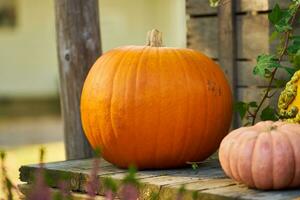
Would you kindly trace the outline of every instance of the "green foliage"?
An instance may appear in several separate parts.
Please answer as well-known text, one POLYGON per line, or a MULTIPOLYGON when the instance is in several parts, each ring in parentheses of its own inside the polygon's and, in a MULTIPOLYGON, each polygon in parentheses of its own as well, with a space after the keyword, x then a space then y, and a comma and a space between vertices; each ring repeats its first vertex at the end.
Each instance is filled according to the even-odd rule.
POLYGON ((257 108, 257 103, 254 101, 248 103, 240 101, 238 103, 237 101, 234 105, 234 110, 239 113, 240 117, 243 118, 244 118, 247 112, 252 108, 257 108))
POLYGON ((2 151, 1 149, 0 154, 1 162, 4 162, 6 155, 5 151, 2 151))
POLYGON ((197 163, 192 163, 192 165, 191 165, 193 170, 197 170, 199 167, 197 163))
POLYGON ((296 35, 291 37, 292 44, 287 48, 288 58, 289 56, 289 61, 290 61, 292 65, 295 70, 299 70, 300 68, 300 36, 298 35, 296 35))
POLYGON ((2 184, 4 187, 4 191, 6 194, 6 199, 9 200, 13 200, 14 198, 13 194, 13 190, 16 190, 16 186, 14 186, 12 182, 9 178, 7 174, 7 171, 5 165, 5 161, 6 155, 5 151, 0 150, 1 167, 1 178, 2 184))
POLYGON ((282 18, 284 14, 284 11, 280 9, 279 5, 277 3, 275 6, 269 14, 268 17, 269 21, 273 24, 277 24, 282 18))
POLYGON ((282 88, 286 85, 287 81, 287 80, 280 79, 274 78, 274 84, 276 88, 282 88))
POLYGON ((261 120, 265 121, 267 120, 271 120, 273 121, 278 120, 278 117, 275 109, 270 106, 266 106, 268 107, 265 107, 262 111, 260 116, 261 120))
POLYGON ((45 148, 43 147, 40 148, 40 153, 39 157, 40 163, 43 163, 45 154, 45 148))
POLYGON ((150 196, 150 200, 159 200, 159 193, 155 192, 151 192, 150 196))
POLYGON ((185 185, 182 184, 178 190, 177 197, 176 199, 179 200, 185 199, 183 198, 185 193, 186 193, 185 185))
POLYGON ((235 102, 234 109, 245 123, 247 125, 255 123, 258 113, 262 113, 260 115, 261 120, 278 120, 278 115, 276 109, 275 109, 269 105, 264 106, 265 99, 272 98, 277 90, 283 87, 288 81, 276 77, 276 72, 283 69, 288 75, 289 79, 296 71, 300 69, 300 35, 293 35, 294 24, 296 20, 297 12, 299 12, 300 0, 293 0, 287 9, 282 9, 277 3, 267 17, 274 28, 274 29, 270 37, 270 42, 278 41, 277 44, 277 51, 272 54, 262 54, 257 57, 257 62, 253 70, 253 74, 269 81, 268 87, 262 96, 261 102, 235 102), (282 66, 281 63, 284 57, 288 57, 290 62, 289 66, 282 66), (273 87, 275 87, 275 92, 270 95, 270 93, 273 87))
POLYGON ((124 177, 123 182, 125 184, 132 184, 136 186, 139 186, 139 182, 136 176, 137 171, 136 167, 132 166, 130 166, 128 170, 128 172, 126 176, 124 177))
POLYGON ((282 66, 278 63, 278 62, 275 56, 274 55, 270 55, 262 54, 257 57, 257 63, 255 67, 254 66, 253 74, 255 75, 259 75, 259 76, 268 78, 270 76, 272 68, 278 68, 282 66))
POLYGON ((102 152, 100 147, 96 147, 94 150, 94 157, 99 158, 101 157, 101 154, 102 152))
POLYGON ((297 10, 297 4, 300 4, 296 2, 292 2, 289 9, 281 9, 277 3, 275 6, 269 14, 268 17, 269 21, 273 24, 276 31, 280 33, 283 33, 292 30, 292 26, 290 22, 291 19, 297 10))
POLYGON ((118 189, 118 186, 116 182, 110 177, 106 177, 104 180, 103 185, 105 189, 105 190, 109 190, 113 192, 114 193, 116 193, 118 189))
POLYGON ((197 200, 199 196, 198 191, 194 191, 192 194, 192 198, 193 200, 197 200))

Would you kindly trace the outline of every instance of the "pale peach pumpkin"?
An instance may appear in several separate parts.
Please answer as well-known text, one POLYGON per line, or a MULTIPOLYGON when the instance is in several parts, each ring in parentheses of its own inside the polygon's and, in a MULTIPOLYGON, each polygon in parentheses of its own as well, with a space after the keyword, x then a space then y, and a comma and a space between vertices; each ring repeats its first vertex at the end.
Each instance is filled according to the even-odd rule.
POLYGON ((131 163, 141 169, 146 168, 166 168, 182 166, 188 161, 200 161, 205 159, 217 149, 222 139, 228 132, 231 120, 232 110, 232 98, 230 88, 222 70, 208 57, 194 50, 175 48, 161 47, 161 40, 159 32, 152 30, 148 46, 126 46, 111 50, 100 57, 92 67, 84 84, 81 100, 81 114, 83 127, 88 140, 94 148, 100 147, 105 159, 120 167, 128 167, 131 163))
POLYGON ((276 122, 266 121, 264 122, 260 122, 253 126, 240 128, 233 131, 224 138, 220 146, 219 153, 219 157, 221 165, 226 174, 230 177, 253 188, 266 189, 278 189, 300 187, 300 125, 283 122, 276 122))

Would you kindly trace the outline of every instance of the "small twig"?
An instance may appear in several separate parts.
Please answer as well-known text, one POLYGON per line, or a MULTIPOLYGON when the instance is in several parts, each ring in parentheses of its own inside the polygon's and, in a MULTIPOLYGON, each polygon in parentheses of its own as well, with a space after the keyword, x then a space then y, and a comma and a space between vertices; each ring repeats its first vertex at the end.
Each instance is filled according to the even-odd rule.
MULTIPOLYGON (((267 89, 258 106, 254 112, 253 115, 251 124, 254 126, 257 115, 263 104, 267 98, 270 98, 269 95, 270 97, 269 93, 272 87, 272 84, 274 80, 275 76, 276 73, 278 68, 275 68, 272 72, 270 78, 270 80, 268 84, 267 89)), ((284 45, 282 50, 279 55, 278 60, 279 64, 282 61, 283 57, 285 54, 286 53, 289 42, 291 31, 292 30, 290 30, 285 33, 284 45)), ((297 11, 293 14, 292 18, 290 22, 291 26, 294 24, 297 13, 297 11)), ((298 11, 299 7, 299 5, 297 9, 298 11)), ((272 95, 271 96, 272 98, 272 95)))
POLYGON ((247 113, 248 113, 250 117, 254 117, 254 113, 252 113, 249 109, 251 108, 248 108, 247 113))
POLYGON ((278 92, 276 91, 271 94, 267 96, 267 98, 271 98, 278 92))

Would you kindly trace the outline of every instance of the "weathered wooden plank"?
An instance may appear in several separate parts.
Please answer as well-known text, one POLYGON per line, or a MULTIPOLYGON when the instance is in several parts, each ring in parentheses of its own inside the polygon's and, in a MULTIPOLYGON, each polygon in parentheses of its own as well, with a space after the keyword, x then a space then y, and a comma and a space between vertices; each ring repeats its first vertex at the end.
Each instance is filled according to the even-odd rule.
MULTIPOLYGON (((246 87, 238 88, 238 99, 241 100, 248 102, 253 101, 260 101, 264 92, 266 88, 259 88, 255 86, 251 87, 250 85, 250 87, 246 87)), ((276 92, 273 98, 269 99, 266 100, 266 104, 270 104, 276 106, 277 104, 277 100, 280 94, 280 91, 276 92)), ((272 90, 271 93, 269 94, 272 94, 272 90)))
MULTIPOLYGON (((256 61, 252 60, 254 61, 237 61, 237 86, 239 87, 258 86, 267 86, 269 81, 270 80, 261 77, 257 75, 253 75, 253 70, 256 64, 256 61)), ((283 70, 278 70, 276 74, 276 78, 281 79, 283 80, 288 79, 289 76, 288 73, 283 70)), ((287 62, 283 62, 282 65, 285 66, 289 66, 287 62)))
POLYGON ((226 75, 234 95, 235 97, 236 79, 236 61, 235 63, 236 57, 236 38, 235 31, 236 27, 234 11, 235 9, 234 3, 235 5, 235 0, 232 0, 227 2, 223 5, 218 8, 218 50, 218 56, 220 65, 225 73, 225 75, 226 75), (223 50, 226 49, 226 51, 223 50))
MULTIPOLYGON (((89 197, 85 194, 80 193, 76 192, 71 192, 72 199, 75 200, 87 200, 88 198, 89 197)), ((21 184, 19 185, 18 186, 18 187, 21 193, 24 194, 28 194, 30 192, 30 188, 33 186, 29 184, 21 184)), ((60 191, 59 190, 54 188, 52 188, 51 187, 50 192, 52 196, 51 199, 54 199, 55 195, 56 194, 60 191)), ((105 197, 103 196, 97 196, 93 199, 96 200, 105 200, 105 197)), ((25 200, 25 198, 23 199, 25 200)))
POLYGON ((216 188, 214 189, 205 190, 199 193, 200 198, 201 200, 201 196, 205 197, 209 196, 213 198, 219 200, 223 200, 225 196, 228 199, 255 200, 283 200, 294 199, 298 197, 300 197, 300 190, 292 190, 270 191, 260 191, 252 189, 250 189, 244 185, 242 184, 238 184, 232 186, 216 188))
MULTIPOLYGON (((59 180, 65 179, 69 181, 72 190, 76 191, 80 191, 85 192, 85 183, 87 182, 90 172, 93 167, 92 159, 85 159, 83 160, 73 160, 62 162, 58 162, 45 164, 45 170, 46 176, 51 177, 51 181, 49 183, 51 187, 58 187, 59 180)), ((23 166, 19 169, 20 173, 20 180, 24 182, 32 183, 36 174, 36 172, 40 165, 26 165, 28 166, 23 166)), ((101 170, 98 172, 98 176, 120 173, 125 173, 125 170, 113 167, 112 165, 107 163, 106 161, 102 161, 100 165, 101 170)))
MULTIPOLYGON (((270 31, 270 27, 268 19, 267 14, 252 15, 240 15, 236 17, 237 54, 237 58, 242 59, 250 59, 254 60, 260 54, 265 53, 269 53, 271 50, 271 46, 269 40, 270 31)), ((199 50, 204 53, 210 57, 215 58, 219 58, 218 47, 218 17, 209 17, 207 18, 190 18, 187 22, 187 46, 190 48, 199 50)), ((221 51, 227 51, 227 49, 221 49, 221 51)))
MULTIPOLYGON (((184 187, 186 191, 184 194, 184 199, 193 199, 193 193, 205 190, 231 186, 231 185, 235 185, 236 183, 230 179, 225 178, 223 179, 204 179, 206 180, 201 179, 197 181, 189 183, 184 184, 184 187)), ((172 184, 164 186, 163 186, 160 191, 160 195, 161 199, 176 199, 178 192, 179 188, 182 187, 182 184, 172 184)))
POLYGON ((59 64, 61 95, 60 93, 64 124, 65 140, 66 154, 68 159, 75 159, 92 157, 92 151, 84 135, 81 124, 80 111, 80 99, 82 87, 87 73, 94 62, 101 55, 100 30, 99 25, 98 0, 55 0, 56 21, 57 43, 59 64))
MULTIPOLYGON (((287 200, 295 198, 300 195, 300 190, 276 191, 270 192, 254 190, 251 190, 242 185, 237 185, 236 182, 226 178, 217 160, 210 160, 199 165, 199 169, 193 171, 191 168, 168 170, 139 171, 137 175, 142 185, 140 191, 141 195, 141 199, 150 199, 151 192, 159 193, 160 199, 175 199, 179 189, 184 183, 186 191, 183 199, 192 199, 192 194, 197 191, 199 199, 203 200, 212 199, 257 199, 266 200, 270 198, 273 199, 285 199, 287 200)), ((57 163, 52 163, 45 165, 45 169, 46 173, 50 173, 54 178, 60 173, 69 173, 73 176, 79 176, 79 187, 71 189, 83 192, 85 191, 84 185, 87 179, 87 174, 89 174, 92 167, 92 162, 83 161, 84 165, 80 160, 75 161, 67 161, 67 165, 63 162, 57 163)), ((113 178, 116 182, 120 183, 121 179, 125 176, 126 170, 119 169, 111 165, 107 165, 99 170, 98 177, 101 183, 107 176, 113 178)), ((22 181, 31 183, 31 180, 28 174, 33 174, 38 166, 36 165, 31 165, 29 166, 23 166, 20 171, 21 173, 22 181)), ((100 187, 99 194, 103 194, 103 188, 100 187)))
MULTIPOLYGON (((251 3, 249 3, 249 0, 237 0, 236 5, 236 12, 240 13, 241 12, 263 11, 267 11, 272 9, 277 1, 282 8, 287 8, 289 1, 283 0, 278 1, 274 0, 251 0, 251 3)), ((189 15, 201 15, 216 14, 217 12, 217 8, 214 8, 210 7, 209 2, 208 0, 186 0, 186 13, 189 15)), ((228 3, 231 0, 222 0, 224 2, 220 5, 228 3)))

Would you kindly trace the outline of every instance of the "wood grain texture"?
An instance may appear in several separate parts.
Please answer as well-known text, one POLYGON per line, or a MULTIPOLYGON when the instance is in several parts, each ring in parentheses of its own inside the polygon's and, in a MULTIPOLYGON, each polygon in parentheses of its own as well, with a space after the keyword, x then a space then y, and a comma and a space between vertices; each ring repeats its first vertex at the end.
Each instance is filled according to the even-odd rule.
MULTIPOLYGON (((213 199, 224 200, 237 199, 258 200, 281 199, 290 200, 300 197, 300 189, 281 191, 262 191, 250 189, 227 178, 220 167, 218 160, 214 159, 210 159, 200 164, 198 169, 194 170, 190 168, 167 170, 150 170, 138 171, 137 176, 141 183, 140 193, 141 195, 141 199, 151 199, 150 197, 152 192, 158 193, 161 200, 170 199, 176 199, 178 192, 178 190, 184 183, 186 191, 184 194, 184 199, 191 199, 194 192, 198 193, 198 199, 212 200, 213 199)), ((46 164, 45 167, 46 174, 70 173, 71 177, 79 177, 78 182, 79 188, 72 188, 75 192, 86 193, 85 184, 92 167, 92 159, 87 160, 75 160, 53 163, 46 164)), ((118 183, 120 183, 122 178, 126 175, 126 170, 119 169, 101 160, 102 166, 98 174, 99 181, 103 181, 106 177, 110 177, 118 183)), ((33 174, 38 167, 38 165, 27 165, 20 168, 20 177, 23 182, 31 183, 33 181, 27 174, 33 174)), ((98 192, 100 196, 104 194, 103 188, 100 188, 98 192)), ((56 183, 51 186, 57 187, 56 183)))
MULTIPOLYGON (((236 11, 237 13, 244 12, 263 11, 267 11, 272 9, 276 3, 277 1, 282 8, 287 8, 289 1, 283 0, 278 1, 276 0, 251 0, 251 3, 249 3, 249 0, 237 0, 236 3, 236 11)), ((187 14, 192 15, 201 15, 216 14, 217 12, 217 8, 214 8, 209 5, 209 1, 207 0, 186 0, 186 10, 187 14)), ((231 0, 222 0, 222 1, 221 5, 225 4, 231 0)))
MULTIPOLYGON (((236 0, 231 0, 218 7, 218 56, 220 65, 225 73, 226 76, 229 83, 235 100, 237 95, 236 90, 237 78, 236 74, 237 70, 236 66, 237 48, 236 30, 235 7, 236 0)), ((237 115, 233 114, 232 126, 237 127, 236 119, 237 115)))
MULTIPOLYGON (((268 20, 267 14, 263 14, 255 15, 250 14, 246 15, 238 15, 236 18, 236 27, 237 49, 237 59, 250 59, 254 60, 259 54, 264 53, 269 53, 272 49, 270 47, 275 48, 269 43, 270 27, 268 20)), ((188 48, 196 49, 204 53, 210 57, 217 58, 219 57, 218 44, 218 17, 210 17, 208 18, 192 18, 188 19, 187 24, 187 44, 188 48)), ((227 51, 227 49, 220 49, 220 51, 227 51)), ((224 30, 220 32, 226 34, 224 30)))
POLYGON ((223 5, 219 7, 218 8, 218 40, 218 56, 220 65, 225 73, 230 84, 230 85, 235 97, 236 77, 236 61, 235 63, 236 57, 236 34, 235 36, 236 28, 235 17, 234 13, 235 9, 235 0, 232 0, 227 2, 223 5))
MULTIPOLYGON (((260 101, 260 99, 261 99, 265 89, 267 88, 265 87, 263 87, 249 86, 247 87, 241 87, 237 88, 238 96, 238 100, 242 100, 246 102, 255 101, 260 101)), ((268 99, 266 102, 266 104, 270 103, 271 105, 276 106, 277 106, 277 100, 280 94, 280 91, 278 91, 274 96, 274 98, 268 99)), ((271 93, 272 95, 272 91, 271 89, 271 93)))
MULTIPOLYGON (((75 192, 71 192, 72 200, 87 200, 89 198, 88 195, 80 193, 75 192)), ((29 193, 32 186, 31 184, 22 184, 18 185, 18 188, 22 194, 27 194, 29 193)), ((55 188, 51 188, 50 191, 51 195, 52 195, 51 199, 55 199, 55 194, 59 193, 60 191, 60 190, 55 188)), ((104 200, 107 199, 103 196, 97 196, 93 199, 96 200, 104 200)), ((25 197, 22 198, 20 198, 25 200, 25 197)))
MULTIPOLYGON (((261 77, 257 75, 253 75, 253 70, 256 64, 256 61, 254 60, 252 61, 237 61, 237 86, 240 87, 247 87, 256 86, 263 87, 268 85, 269 80, 261 77)), ((288 80, 289 76, 288 73, 283 70, 278 70, 276 76, 277 79, 288 80)), ((289 66, 287 62, 283 62, 282 65, 285 66, 289 66)))
POLYGON ((92 153, 91 149, 84 135, 81 125, 80 113, 79 109, 82 86, 88 71, 97 58, 101 55, 101 50, 99 22, 98 4, 98 0, 55 0, 56 21, 57 43, 60 77, 61 101, 64 123, 66 153, 68 159, 75 159, 91 157, 92 153))

